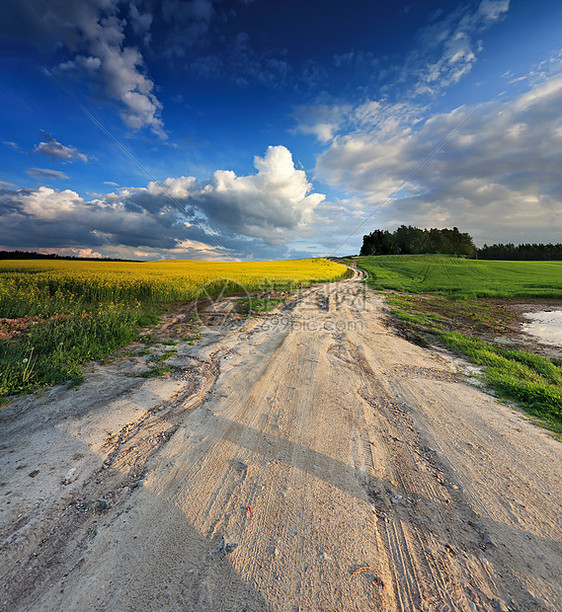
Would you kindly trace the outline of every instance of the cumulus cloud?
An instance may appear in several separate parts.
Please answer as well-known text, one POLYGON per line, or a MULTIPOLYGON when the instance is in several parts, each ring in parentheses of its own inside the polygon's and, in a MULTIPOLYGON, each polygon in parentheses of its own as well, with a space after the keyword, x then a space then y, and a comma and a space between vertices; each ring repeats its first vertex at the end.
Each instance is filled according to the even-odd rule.
POLYGON ((28 175, 41 180, 65 180, 70 178, 62 172, 50 169, 46 169, 42 168, 33 167, 26 171, 28 175))
POLYGON ((349 104, 315 104, 313 105, 301 105, 296 107, 293 115, 297 124, 296 131, 305 134, 312 134, 323 144, 330 142, 348 121, 353 111, 353 106, 349 104))
POLYGON ((312 134, 323 144, 331 143, 340 134, 346 134, 354 132, 368 132, 375 129, 381 132, 393 132, 398 124, 407 125, 412 125, 420 121, 427 108, 407 101, 392 104, 386 101, 367 100, 356 104, 321 104, 297 107, 294 114, 297 124, 295 131, 306 134, 312 134))
POLYGON ((127 206, 127 195, 121 197, 117 194, 107 194, 104 198, 86 201, 77 193, 71 190, 58 191, 49 187, 42 186, 36 189, 0 190, 0 220, 5 230, 3 240, 9 240, 10 247, 45 248, 98 248, 105 245, 123 245, 136 247, 142 244, 151 247, 174 248, 178 240, 184 238, 184 224, 175 212, 163 205, 157 213, 141 208, 132 209, 127 206))
POLYGON ((39 144, 34 147, 34 151, 56 160, 61 160, 69 162, 80 160, 84 162, 88 161, 87 156, 78 151, 74 146, 65 146, 46 132, 41 130, 40 134, 43 139, 39 144))
MULTIPOLYGON (((483 105, 465 126, 448 141, 443 151, 422 168, 377 218, 389 223, 416 223, 426 226, 453 224, 473 232, 480 242, 504 239, 545 241, 558 239, 562 228, 562 181, 559 170, 562 159, 562 121, 559 110, 562 105, 562 74, 549 78, 508 102, 494 102, 483 105)), ((364 206, 372 209, 399 185, 409 173, 467 118, 474 108, 461 107, 447 113, 436 114, 416 123, 404 119, 399 115, 374 128, 358 130, 336 138, 330 147, 319 157, 316 170, 318 177, 330 184, 342 186, 350 193, 358 194, 364 206)))
POLYGON ((90 248, 115 257, 117 247, 140 252, 173 256, 223 257, 227 255, 269 257, 278 256, 278 249, 304 230, 311 221, 314 209, 324 198, 324 194, 314 193, 304 171, 296 169, 290 151, 282 146, 268 147, 264 157, 255 156, 256 173, 246 176, 238 176, 232 171, 218 170, 205 182, 192 177, 170 177, 161 182, 152 182, 142 188, 123 188, 88 201, 72 190, 59 191, 45 186, 34 189, 0 189, 0 225, 10 248, 90 248))
POLYGON ((214 173, 209 181, 201 182, 192 177, 168 178, 162 184, 149 183, 146 194, 155 197, 170 194, 175 200, 183 201, 204 215, 212 226, 219 228, 223 232, 229 232, 263 240, 267 244, 276 246, 286 243, 295 233, 311 222, 314 209, 326 197, 322 194, 314 193, 304 171, 296 169, 290 151, 282 146, 270 146, 263 158, 256 156, 253 162, 258 173, 247 176, 237 176, 234 172, 221 170, 214 173))

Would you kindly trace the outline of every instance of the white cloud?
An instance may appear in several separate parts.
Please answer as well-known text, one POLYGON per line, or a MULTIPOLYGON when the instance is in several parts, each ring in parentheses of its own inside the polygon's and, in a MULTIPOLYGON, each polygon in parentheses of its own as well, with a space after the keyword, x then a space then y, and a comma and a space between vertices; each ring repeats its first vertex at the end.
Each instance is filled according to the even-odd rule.
MULTIPOLYGON (((268 257, 278 254, 278 247, 287 244, 310 224, 314 210, 324 199, 324 194, 314 193, 304 171, 296 169, 290 151, 282 146, 268 147, 265 155, 254 159, 256 174, 238 177, 233 171, 218 170, 206 181, 199 181, 194 177, 169 177, 160 183, 152 182, 143 188, 121 188, 88 201, 72 190, 59 191, 45 186, 36 189, 0 190, 0 223, 5 237, 9 237, 13 248, 93 248, 107 256, 118 247, 174 256, 225 257, 228 253, 238 256, 251 254, 268 257)), ((56 171, 36 169, 51 175, 56 171)))
POLYGON ((60 256, 67 256, 85 258, 92 258, 99 259, 103 257, 102 254, 89 248, 52 248, 47 252, 56 254, 60 256))
POLYGON ((217 170, 208 182, 199 182, 193 177, 168 178, 162 185, 152 183, 148 185, 147 192, 155 197, 168 191, 175 199, 185 200, 206 216, 211 224, 223 230, 261 239, 269 245, 280 245, 286 243, 291 236, 311 221, 313 210, 326 197, 322 194, 311 193, 312 185, 308 182, 305 171, 296 169, 290 151, 282 146, 270 146, 263 158, 256 156, 254 162, 258 174, 246 176, 238 176, 232 171, 217 170))
POLYGON ((339 129, 339 125, 335 123, 316 123, 312 125, 299 125, 296 130, 304 134, 310 134, 316 136, 317 140, 323 144, 327 143, 333 139, 339 129))
MULTIPOLYGON (((373 220, 372 224, 418 223, 425 226, 451 224, 472 231, 479 241, 518 240, 548 241, 558 239, 562 228, 562 181, 560 173, 562 158, 562 121, 559 110, 562 106, 562 74, 550 78, 508 102, 492 102, 482 106, 474 116, 446 145, 373 220)), ((447 113, 437 114, 415 124, 398 116, 372 128, 360 128, 346 135, 337 137, 332 144, 318 159, 316 173, 321 180, 356 194, 371 210, 395 189, 474 109, 462 107, 447 113)))
MULTIPOLYGON (((315 104, 299 106, 295 109, 296 132, 314 135, 321 144, 330 143, 339 133, 348 133, 359 128, 373 127, 384 124, 388 125, 399 117, 402 123, 415 123, 426 109, 420 100, 433 96, 459 81, 469 73, 483 47, 479 35, 505 16, 509 8, 510 0, 484 0, 477 5, 464 5, 450 13, 436 17, 433 23, 420 30, 415 47, 409 52, 401 65, 379 71, 379 75, 385 72, 387 77, 385 85, 378 81, 379 99, 365 98, 353 105, 339 101, 329 104, 315 104), (388 74, 396 74, 393 81, 388 74)), ((369 61, 378 67, 380 63, 370 56, 352 51, 333 57, 338 68, 357 61, 369 61)))
POLYGON ((12 141, 3 141, 3 144, 8 147, 15 150, 19 150, 20 148, 18 144, 12 141))
POLYGON ((81 153, 74 146, 66 146, 61 143, 42 130, 40 133, 44 140, 34 147, 34 151, 50 157, 52 159, 57 159, 70 162, 77 160, 87 162, 88 160, 87 156, 81 153))
POLYGON ((349 104, 314 104, 297 106, 294 111, 294 117, 297 123, 295 131, 305 134, 313 134, 321 143, 325 144, 333 139, 334 137, 348 121, 353 111, 353 106, 349 104))
POLYGON ((497 20, 503 17, 509 8, 510 0, 484 0, 479 4, 478 13, 483 16, 486 20, 493 21, 497 20))

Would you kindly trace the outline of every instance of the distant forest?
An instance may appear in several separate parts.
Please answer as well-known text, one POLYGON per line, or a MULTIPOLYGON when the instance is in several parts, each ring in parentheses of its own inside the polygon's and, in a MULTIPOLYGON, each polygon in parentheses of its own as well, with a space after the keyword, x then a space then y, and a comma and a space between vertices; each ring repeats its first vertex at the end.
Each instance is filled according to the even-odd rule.
POLYGON ((62 256, 55 254, 45 254, 41 253, 15 250, 17 251, 0 251, 0 260, 14 260, 37 259, 75 260, 98 261, 114 261, 125 262, 138 261, 136 260, 105 258, 84 257, 68 256, 62 256))
POLYGON ((562 244, 503 244, 485 245, 481 248, 476 249, 471 236, 467 233, 462 233, 455 227, 451 229, 421 229, 411 226, 402 225, 393 232, 386 230, 375 230, 369 234, 363 236, 363 244, 359 255, 426 254, 440 254, 461 256, 482 259, 505 260, 562 260, 562 244))
POLYGON ((474 257, 476 250, 471 236, 467 233, 462 233, 455 227, 451 229, 421 229, 411 226, 402 225, 393 232, 386 230, 376 230, 367 235, 363 236, 363 244, 359 255, 419 254, 445 254, 470 257, 474 257))
POLYGON ((490 246, 485 245, 480 249, 478 249, 478 259, 508 260, 562 260, 562 243, 554 244, 550 243, 546 244, 524 244, 516 245, 510 244, 495 244, 490 246))

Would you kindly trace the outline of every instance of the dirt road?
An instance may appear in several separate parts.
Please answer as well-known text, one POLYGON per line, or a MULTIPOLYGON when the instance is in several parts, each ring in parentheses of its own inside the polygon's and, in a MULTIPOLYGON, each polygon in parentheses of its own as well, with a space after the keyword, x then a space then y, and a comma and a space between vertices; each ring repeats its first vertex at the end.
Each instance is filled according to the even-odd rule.
POLYGON ((1 409, 0 606, 3 610, 287 610, 562 610, 561 445, 510 408, 471 385, 446 354, 423 349, 396 336, 383 322, 382 299, 354 280, 314 288, 276 312, 228 330, 206 331, 197 346, 179 343, 170 378, 140 379, 138 362, 131 359, 93 368, 81 388, 55 388, 43 397, 23 398, 1 409))

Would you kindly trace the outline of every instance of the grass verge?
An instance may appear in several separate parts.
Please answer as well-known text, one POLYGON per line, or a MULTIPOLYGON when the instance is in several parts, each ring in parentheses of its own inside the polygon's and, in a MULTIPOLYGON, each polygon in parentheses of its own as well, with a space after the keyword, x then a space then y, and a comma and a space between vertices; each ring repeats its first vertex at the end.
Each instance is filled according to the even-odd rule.
POLYGON ((82 364, 92 360, 103 359, 119 348, 135 340, 141 327, 157 324, 159 318, 155 312, 126 311, 108 311, 110 312, 84 313, 79 315, 41 321, 29 327, 26 333, 16 338, 7 338, 0 340, 0 397, 31 392, 43 386, 51 385, 68 380, 79 380, 82 364))

